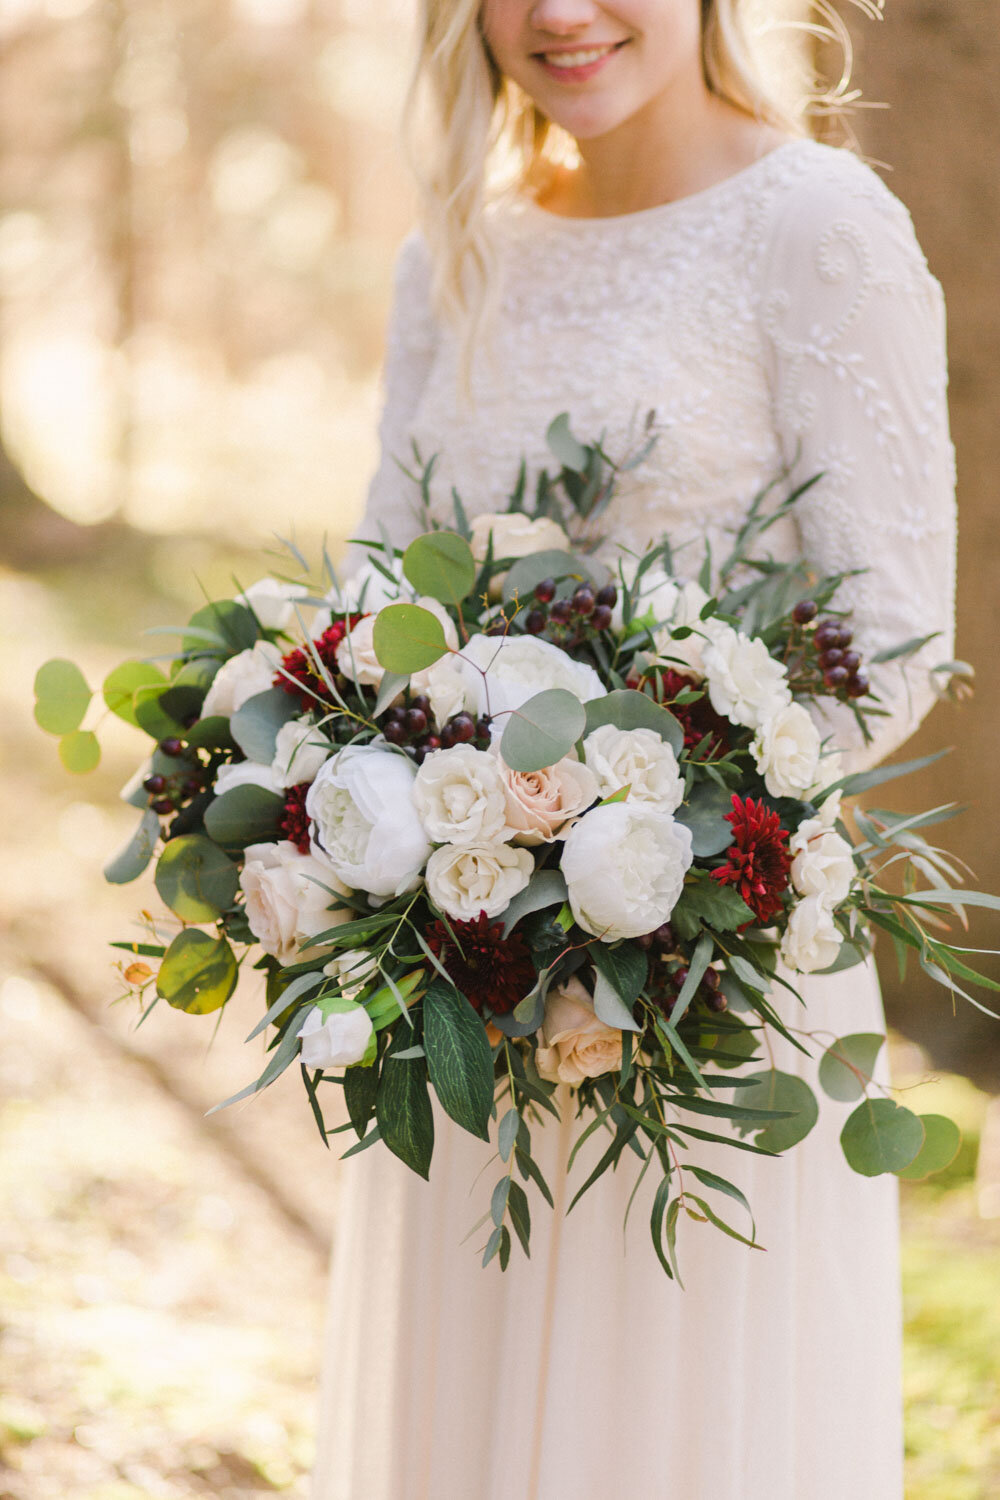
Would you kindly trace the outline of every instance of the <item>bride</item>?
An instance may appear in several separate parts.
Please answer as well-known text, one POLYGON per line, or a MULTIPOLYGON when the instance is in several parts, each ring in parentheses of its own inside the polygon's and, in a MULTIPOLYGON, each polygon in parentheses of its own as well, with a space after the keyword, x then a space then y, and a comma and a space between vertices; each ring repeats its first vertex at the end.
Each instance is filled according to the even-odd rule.
MULTIPOLYGON (((546 465, 545 427, 563 409, 580 435, 625 453, 638 417, 655 408, 660 438, 607 517, 611 542, 639 548, 669 529, 696 571, 706 540, 717 558, 750 497, 788 463, 794 479, 824 476, 768 535, 781 561, 803 553, 823 572, 863 569, 841 589, 862 651, 938 631, 907 675, 883 667, 876 689, 890 711, 867 748, 849 722, 836 725, 850 771, 873 764, 906 740, 933 702, 927 667, 950 656, 954 582, 954 455, 948 432, 944 303, 902 204, 854 153, 812 140, 802 126, 808 91, 784 104, 746 42, 741 0, 425 0, 417 78, 434 105, 435 140, 415 153, 423 186, 422 223, 400 250, 388 342, 382 454, 359 535, 385 525, 398 546, 423 529, 401 464, 439 452, 431 482, 431 512, 448 522, 453 484, 473 511, 504 506, 522 452, 534 471, 546 465), (573 138, 576 163, 555 148, 573 138)), ((537 1212, 530 1259, 481 1270, 475 1235, 461 1243, 481 1211, 481 1170, 494 1151, 436 1111, 436 1150, 429 1185, 385 1150, 345 1164, 331 1282, 313 1500, 593 1500, 640 1495, 662 1500, 901 1500, 902 1465, 896 1179, 851 1173, 837 1143, 846 1108, 824 1100, 819 1125, 785 1157, 770 1160, 707 1145, 702 1161, 735 1177, 752 1202, 764 1251, 750 1251, 699 1223, 683 1223, 678 1245, 684 1290, 666 1278, 650 1249, 641 1188, 625 1239, 620 1226, 639 1164, 623 1159, 566 1215, 565 1204, 604 1147, 592 1136, 565 1181, 575 1126, 567 1093, 559 1122, 535 1127, 540 1166, 556 1195, 555 1213, 537 1212)), ((799 982, 811 1029, 839 1034, 883 1029, 877 976, 872 964, 799 982)), ((808 1076, 816 1064, 786 1045, 774 1049, 777 1066, 808 1076)))

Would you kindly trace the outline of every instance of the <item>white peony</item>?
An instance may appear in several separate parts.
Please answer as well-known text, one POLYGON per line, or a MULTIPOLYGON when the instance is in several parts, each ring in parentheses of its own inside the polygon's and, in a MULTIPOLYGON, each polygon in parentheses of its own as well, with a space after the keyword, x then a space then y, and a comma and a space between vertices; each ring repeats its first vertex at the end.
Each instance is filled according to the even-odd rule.
POLYGON ((350 918, 353 913, 345 906, 336 906, 336 894, 347 895, 328 861, 314 854, 302 855, 290 841, 249 845, 245 852, 240 884, 245 896, 246 917, 252 932, 266 952, 276 957, 283 966, 293 962, 302 941, 350 918))
POLYGON ((304 720, 291 720, 282 725, 277 734, 272 770, 282 789, 312 781, 334 748, 319 729, 304 720))
POLYGON ((301 1061, 308 1068, 328 1068, 353 1065, 360 1062, 365 1056, 374 1033, 373 1022, 363 1006, 356 1005, 326 1014, 318 1004, 310 1009, 296 1035, 302 1039, 301 1061))
POLYGON ((682 803, 684 792, 684 782, 671 746, 650 728, 623 730, 606 723, 593 731, 583 741, 586 763, 596 778, 600 797, 605 798, 628 786, 628 801, 653 803, 671 814, 682 803))
POLYGON ((376 896, 391 897, 416 888, 430 848, 411 796, 416 768, 406 756, 374 746, 352 745, 339 750, 320 770, 306 795, 306 811, 311 820, 313 844, 329 858, 338 875, 349 886, 376 896))
POLYGON ((431 752, 424 760, 417 773, 413 788, 413 801, 428 837, 434 842, 466 845, 493 842, 503 837, 506 823, 506 798, 504 782, 495 755, 466 744, 431 752))
POLYGON ((835 910, 848 896, 856 874, 850 843, 824 825, 820 818, 805 820, 791 837, 789 849, 792 855, 791 876, 793 887, 802 895, 819 897, 835 910))
POLYGON ((784 667, 770 655, 764 642, 758 638, 751 638, 719 621, 710 620, 704 623, 708 639, 703 644, 702 655, 711 703, 716 712, 736 723, 755 729, 791 701, 784 667))
POLYGON ((209 688, 201 708, 201 716, 205 718, 218 715, 229 717, 249 699, 267 691, 273 686, 274 677, 281 662, 281 651, 268 641, 258 641, 253 647, 230 658, 221 665, 209 688))
POLYGON ((426 882, 428 893, 436 906, 455 921, 475 920, 482 910, 489 919, 498 916, 506 909, 513 897, 527 885, 534 870, 534 860, 529 851, 503 843, 482 843, 465 845, 444 845, 434 851, 427 863, 426 882))
POLYGON ((519 708, 537 693, 554 688, 566 689, 583 703, 605 695, 606 690, 597 672, 587 664, 576 661, 558 647, 530 636, 492 637, 473 635, 460 654, 469 694, 474 697, 476 715, 493 715, 519 708))
POLYGON ((290 623, 294 615, 296 603, 305 599, 308 595, 302 586, 285 582, 269 577, 264 577, 236 596, 235 602, 244 605, 252 611, 261 627, 267 629, 284 630, 290 623))
POLYGON ((276 795, 281 795, 282 788, 271 766, 248 760, 239 763, 220 766, 216 773, 214 787, 215 795, 220 796, 236 787, 244 785, 255 785, 276 795))
POLYGON ((340 994, 349 999, 355 999, 379 973, 377 958, 367 950, 357 949, 347 949, 336 954, 323 967, 324 974, 338 981, 340 985, 340 994))
POLYGON ((583 813, 599 796, 597 780, 590 769, 573 755, 565 756, 552 766, 532 772, 515 772, 497 754, 497 762, 506 792, 507 836, 523 846, 533 846, 562 837, 564 827, 570 820, 583 813))
POLYGON ((814 784, 818 769, 821 744, 819 731, 805 707, 792 701, 765 719, 759 727, 751 749, 758 770, 763 775, 767 791, 774 797, 800 797, 814 784))
POLYGON ((508 513, 482 513, 471 521, 471 546, 475 560, 481 564, 486 558, 490 539, 492 536, 494 559, 518 559, 541 551, 570 549, 570 540, 563 528, 550 518, 544 517, 532 519, 520 512, 508 513))
POLYGON ((608 941, 645 934, 667 921, 681 893, 684 875, 693 860, 690 831, 668 813, 647 803, 627 801, 598 807, 585 814, 571 829, 565 841, 560 867, 568 885, 569 903, 576 921, 587 931, 608 941))
POLYGON ((808 896, 793 907, 781 945, 781 957, 790 968, 802 973, 809 973, 827 968, 835 962, 842 943, 842 937, 835 925, 831 911, 825 900, 818 896, 808 896))

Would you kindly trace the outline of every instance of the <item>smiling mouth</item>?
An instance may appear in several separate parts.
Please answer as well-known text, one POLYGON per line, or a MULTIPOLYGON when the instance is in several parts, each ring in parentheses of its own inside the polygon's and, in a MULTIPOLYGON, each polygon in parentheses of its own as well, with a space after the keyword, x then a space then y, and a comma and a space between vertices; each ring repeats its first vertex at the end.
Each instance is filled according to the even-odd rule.
POLYGON ((585 48, 535 53, 535 57, 554 69, 574 70, 591 65, 618 50, 625 45, 625 41, 616 43, 606 44, 585 48))

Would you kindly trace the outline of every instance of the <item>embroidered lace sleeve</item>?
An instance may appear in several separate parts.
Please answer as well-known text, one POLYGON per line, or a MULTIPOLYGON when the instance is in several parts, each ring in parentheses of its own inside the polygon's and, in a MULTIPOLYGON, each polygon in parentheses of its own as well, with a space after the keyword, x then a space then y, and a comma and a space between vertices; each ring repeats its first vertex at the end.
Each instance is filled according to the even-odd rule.
MULTIPOLYGON (((437 342, 436 326, 430 303, 430 264, 424 240, 417 230, 412 230, 401 243, 395 265, 392 297, 386 332, 386 349, 382 375, 382 407, 378 433, 380 453, 378 464, 369 486, 364 513, 354 532, 360 538, 379 540, 379 528, 384 526, 398 546, 419 534, 418 510, 419 492, 413 481, 402 471, 401 464, 412 470, 415 464, 407 430, 415 412, 431 366, 437 342)), ((345 558, 345 573, 350 573, 366 554, 360 547, 350 547, 345 558)))
POLYGON ((845 153, 841 170, 803 184, 788 198, 777 223, 762 307, 777 428, 788 463, 800 449, 792 478, 802 480, 822 469, 825 475, 796 506, 804 554, 825 572, 864 569, 844 583, 837 598, 852 609, 856 645, 866 658, 904 640, 938 633, 903 669, 898 662, 872 668, 872 684, 889 716, 870 721, 875 743, 866 746, 850 711, 837 708, 825 720, 849 751, 847 770, 869 768, 904 742, 935 701, 931 669, 953 657, 955 546, 954 454, 948 422, 945 306, 941 286, 928 269, 906 208, 869 167, 845 153))

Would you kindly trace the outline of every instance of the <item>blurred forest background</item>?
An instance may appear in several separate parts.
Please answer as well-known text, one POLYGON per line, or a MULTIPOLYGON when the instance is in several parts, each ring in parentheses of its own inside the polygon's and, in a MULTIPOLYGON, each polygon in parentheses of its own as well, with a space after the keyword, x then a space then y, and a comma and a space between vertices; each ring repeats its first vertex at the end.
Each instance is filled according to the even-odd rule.
MULTIPOLYGON (((33 672, 51 654, 77 658, 93 682, 138 644, 141 630, 186 619, 203 588, 213 598, 265 570, 270 534, 292 526, 305 549, 349 535, 374 464, 380 366, 392 260, 414 205, 395 136, 409 53, 412 0, 0 0, 0 823, 7 837, 0 896, 0 1500, 139 1500, 143 1497, 303 1495, 312 1445, 326 1262, 336 1216, 337 1173, 290 1074, 261 1100, 205 1118, 205 1110, 260 1071, 242 1040, 259 1015, 259 996, 239 993, 217 1024, 158 1009, 141 1031, 105 943, 132 934, 134 909, 152 890, 106 888, 99 870, 133 823, 116 796, 140 753, 140 737, 114 721, 101 771, 72 783, 30 717, 33 672)), ((1000 379, 998 103, 1000 32, 979 0, 889 0, 881 23, 842 6, 858 47, 855 80, 876 104, 853 117, 859 145, 906 204, 948 302, 952 426, 958 455, 960 538, 959 654, 977 666, 977 699, 938 710, 905 755, 952 743, 954 754, 898 791, 893 805, 971 804, 946 838, 987 888, 999 888, 1000 660, 994 641, 1000 534, 994 520, 995 432, 1000 379)), ((1000 1491, 1000 1028, 916 976, 900 984, 889 952, 881 967, 895 1037, 896 1082, 920 1084, 920 1109, 953 1111, 967 1129, 964 1150, 943 1181, 905 1191, 909 1496, 914 1500, 986 1500, 1000 1491)), ((979 921, 969 941, 999 946, 996 922, 979 921)))

